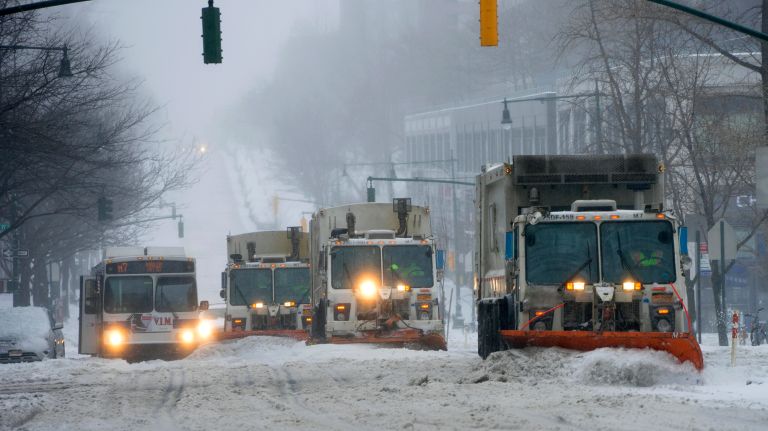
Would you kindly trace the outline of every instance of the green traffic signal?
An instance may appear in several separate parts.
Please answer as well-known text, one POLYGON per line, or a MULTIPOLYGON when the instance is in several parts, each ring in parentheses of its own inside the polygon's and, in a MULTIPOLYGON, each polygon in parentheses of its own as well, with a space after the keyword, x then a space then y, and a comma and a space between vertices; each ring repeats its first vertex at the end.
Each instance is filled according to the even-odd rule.
POLYGON ((217 64, 222 62, 222 58, 220 18, 220 12, 219 8, 213 7, 213 0, 209 0, 208 7, 202 8, 202 12, 201 21, 202 19, 203 56, 205 64, 217 64))

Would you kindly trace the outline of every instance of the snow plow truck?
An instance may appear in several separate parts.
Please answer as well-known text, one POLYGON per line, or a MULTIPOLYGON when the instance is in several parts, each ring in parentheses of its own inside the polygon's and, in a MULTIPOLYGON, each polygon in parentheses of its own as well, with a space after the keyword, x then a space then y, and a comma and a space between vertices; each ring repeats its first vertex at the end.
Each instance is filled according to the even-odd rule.
POLYGON ((222 286, 220 295, 226 302, 224 333, 219 336, 225 339, 254 335, 273 336, 285 336, 303 340, 307 338, 307 329, 312 320, 310 299, 309 236, 298 227, 290 227, 285 231, 266 231, 227 236, 228 265, 221 275, 222 286))
POLYGON ((432 236, 429 208, 411 205, 410 198, 394 199, 393 204, 381 203, 361 203, 318 210, 313 216, 310 229, 311 241, 313 288, 312 297, 314 308, 310 342, 343 344, 354 343, 368 343, 392 346, 444 350, 446 346, 438 301, 439 285, 437 277, 435 241, 432 236))
POLYGON ((488 168, 476 178, 475 294, 478 316, 478 353, 483 358, 499 350, 531 346, 564 348, 585 351, 606 347, 645 348, 669 352, 682 362, 689 361, 698 369, 703 369, 702 352, 691 331, 684 277, 688 260, 679 219, 664 208, 664 168, 653 155, 613 155, 599 156, 560 155, 556 156, 514 156, 512 162, 488 168))

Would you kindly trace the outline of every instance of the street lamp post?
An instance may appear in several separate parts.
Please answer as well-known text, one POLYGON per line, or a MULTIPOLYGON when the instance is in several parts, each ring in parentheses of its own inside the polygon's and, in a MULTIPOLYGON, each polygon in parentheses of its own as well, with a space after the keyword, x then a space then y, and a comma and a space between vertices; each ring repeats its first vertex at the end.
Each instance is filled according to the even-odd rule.
POLYGON ((62 78, 71 77, 73 76, 71 69, 70 61, 68 57, 68 48, 66 45, 62 47, 41 47, 37 46, 15 45, 0 45, 0 49, 5 50, 30 50, 53 51, 62 51, 62 58, 59 66, 58 77, 62 78))
POLYGON ((503 108, 501 125, 504 130, 510 130, 512 126, 511 116, 508 108, 508 104, 513 103, 519 103, 533 101, 538 101, 542 102, 566 99, 575 99, 587 97, 595 97, 595 132, 598 151, 602 154, 602 115, 600 101, 600 94, 596 81, 595 83, 595 91, 590 93, 585 93, 569 95, 558 95, 554 92, 545 93, 543 96, 529 97, 523 97, 511 99, 504 98, 502 102, 504 107, 503 108))

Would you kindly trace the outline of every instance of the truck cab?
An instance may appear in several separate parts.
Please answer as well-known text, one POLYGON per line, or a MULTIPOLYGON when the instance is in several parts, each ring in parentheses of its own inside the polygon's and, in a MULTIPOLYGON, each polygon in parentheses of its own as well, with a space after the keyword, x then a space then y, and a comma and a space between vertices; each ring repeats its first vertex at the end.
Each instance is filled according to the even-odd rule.
POLYGON ((442 341, 443 323, 438 300, 440 287, 436 262, 436 246, 432 237, 428 208, 411 206, 410 199, 396 200, 393 205, 378 203, 353 204, 341 207, 322 209, 312 217, 312 240, 313 260, 317 259, 318 264, 313 270, 313 299, 315 319, 312 338, 316 340, 405 344, 415 334, 413 341, 424 335, 437 335, 442 341))
MULTIPOLYGON (((310 266, 308 260, 308 235, 293 226, 286 231, 265 231, 229 236, 227 241, 230 261, 222 275, 221 297, 226 300, 225 325, 225 332, 240 331, 305 331, 312 321, 310 299, 310 266)), ((266 335, 281 335, 281 333, 262 332, 266 335)))

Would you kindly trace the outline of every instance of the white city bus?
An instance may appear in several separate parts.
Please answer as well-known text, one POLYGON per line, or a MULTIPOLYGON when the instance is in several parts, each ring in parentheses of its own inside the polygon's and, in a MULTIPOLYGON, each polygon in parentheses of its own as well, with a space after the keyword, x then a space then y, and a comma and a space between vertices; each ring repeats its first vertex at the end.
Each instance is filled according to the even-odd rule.
POLYGON ((182 247, 114 247, 106 249, 104 259, 92 269, 90 276, 81 278, 80 303, 79 353, 108 357, 119 357, 129 359, 174 358, 185 356, 211 336, 212 324, 200 318, 200 311, 207 309, 207 301, 198 302, 194 259, 185 255, 182 247))

